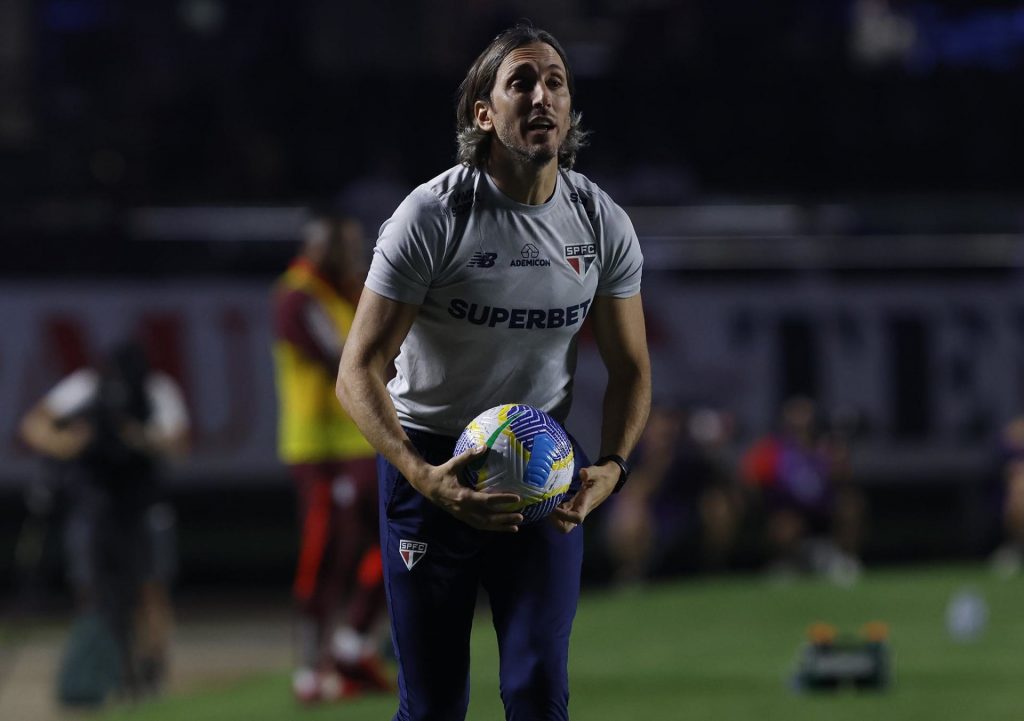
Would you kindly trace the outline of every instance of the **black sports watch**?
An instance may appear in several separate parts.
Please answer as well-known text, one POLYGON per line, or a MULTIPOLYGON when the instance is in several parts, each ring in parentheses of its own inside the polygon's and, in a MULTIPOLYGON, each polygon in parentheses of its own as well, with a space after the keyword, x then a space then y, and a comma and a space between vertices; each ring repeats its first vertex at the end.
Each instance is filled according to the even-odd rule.
POLYGON ((594 465, 602 465, 608 462, 613 462, 619 467, 620 471, 619 480, 611 493, 618 493, 625 484, 629 476, 631 470, 626 460, 622 457, 616 454, 609 454, 599 458, 594 465))

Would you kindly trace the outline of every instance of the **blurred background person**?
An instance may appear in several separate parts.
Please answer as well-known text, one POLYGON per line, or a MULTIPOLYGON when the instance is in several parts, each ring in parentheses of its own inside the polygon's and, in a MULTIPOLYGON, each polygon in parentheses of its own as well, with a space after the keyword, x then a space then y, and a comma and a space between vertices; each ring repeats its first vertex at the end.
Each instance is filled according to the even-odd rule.
POLYGON ((634 459, 631 480, 613 500, 605 517, 605 541, 615 583, 630 584, 656 576, 694 570, 717 571, 727 568, 736 541, 744 507, 744 498, 723 452, 732 434, 732 422, 727 414, 708 408, 680 409, 667 403, 653 407, 634 459))
POLYGON ((1024 559, 1024 416, 1017 416, 1004 426, 1001 437, 995 494, 997 499, 998 516, 997 525, 999 532, 1000 544, 991 557, 992 569, 1000 576, 1012 576, 1020 573, 1024 559))
POLYGON ((859 552, 864 511, 863 496, 850 482, 849 450, 845 439, 826 431, 822 426, 814 400, 801 396, 793 396, 782 404, 778 429, 757 440, 743 455, 741 462, 741 478, 756 493, 758 506, 763 516, 765 538, 771 558, 771 570, 781 574, 808 571, 823 573, 840 582, 854 581, 860 572, 859 552))
POLYGON ((338 201, 343 207, 351 209, 352 216, 361 223, 367 235, 370 246, 374 244, 377 233, 384 221, 390 217, 395 209, 407 195, 409 188, 401 173, 402 159, 394 148, 384 149, 373 159, 366 173, 358 175, 346 184, 338 195, 338 201))
POLYGON ((275 285, 273 296, 274 357, 279 405, 279 457, 288 465, 296 485, 301 539, 293 590, 298 612, 296 636, 297 658, 292 682, 295 698, 304 703, 340 699, 364 690, 385 690, 391 688, 376 654, 377 644, 372 632, 384 606, 378 532, 375 452, 337 402, 334 387, 342 347, 352 321, 365 273, 363 228, 358 221, 330 210, 314 210, 303 227, 301 251, 275 285))
POLYGON ((165 500, 158 477, 161 462, 184 455, 188 447, 189 419, 181 391, 171 377, 151 368, 142 345, 131 339, 117 346, 96 368, 82 368, 64 379, 28 411, 20 425, 22 439, 37 453, 62 463, 67 505, 65 535, 67 573, 76 598, 78 619, 67 642, 58 681, 58 699, 69 704, 101 703, 111 691, 134 697, 159 692, 166 676, 173 621, 170 587, 177 563, 174 510, 165 500), (106 657, 114 665, 107 674, 98 668, 106 657))

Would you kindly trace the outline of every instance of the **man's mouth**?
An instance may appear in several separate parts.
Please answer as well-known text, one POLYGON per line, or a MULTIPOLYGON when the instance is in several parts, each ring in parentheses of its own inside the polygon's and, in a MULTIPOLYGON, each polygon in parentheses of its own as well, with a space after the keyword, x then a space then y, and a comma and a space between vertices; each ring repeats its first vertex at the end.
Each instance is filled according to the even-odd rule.
POLYGON ((527 126, 528 130, 533 131, 546 131, 555 129, 555 125, 551 120, 544 118, 537 118, 530 121, 527 126))

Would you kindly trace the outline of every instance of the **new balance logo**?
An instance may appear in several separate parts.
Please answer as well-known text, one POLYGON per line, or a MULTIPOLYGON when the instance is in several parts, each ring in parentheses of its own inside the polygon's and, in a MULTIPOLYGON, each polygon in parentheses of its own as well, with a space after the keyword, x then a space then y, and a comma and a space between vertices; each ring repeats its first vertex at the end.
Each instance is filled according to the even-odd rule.
POLYGON ((423 557, 427 550, 428 544, 422 542, 406 540, 402 539, 399 544, 399 553, 408 570, 411 570, 423 557))
POLYGON ((467 264, 467 267, 489 268, 494 266, 497 257, 497 253, 487 252, 476 252, 467 264))

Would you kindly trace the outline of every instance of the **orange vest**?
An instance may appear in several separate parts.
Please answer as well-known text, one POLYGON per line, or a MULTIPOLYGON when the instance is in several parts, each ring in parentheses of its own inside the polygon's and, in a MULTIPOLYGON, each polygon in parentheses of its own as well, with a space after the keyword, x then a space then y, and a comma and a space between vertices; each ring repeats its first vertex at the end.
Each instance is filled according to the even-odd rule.
MULTIPOLYGON (((278 448, 280 459, 289 464, 316 462, 326 460, 346 460, 370 457, 376 452, 340 405, 335 394, 335 373, 328 370, 321 360, 312 358, 286 339, 277 337, 273 349, 279 410, 278 427, 278 448)), ((279 296, 295 289, 312 297, 332 320, 340 339, 344 339, 350 330, 355 310, 353 304, 340 296, 334 288, 317 275, 312 266, 300 262, 292 265, 275 284, 275 295, 279 296)))

